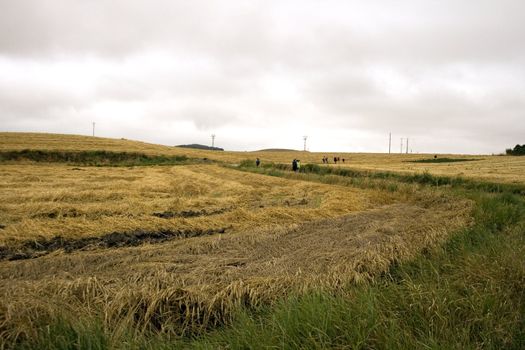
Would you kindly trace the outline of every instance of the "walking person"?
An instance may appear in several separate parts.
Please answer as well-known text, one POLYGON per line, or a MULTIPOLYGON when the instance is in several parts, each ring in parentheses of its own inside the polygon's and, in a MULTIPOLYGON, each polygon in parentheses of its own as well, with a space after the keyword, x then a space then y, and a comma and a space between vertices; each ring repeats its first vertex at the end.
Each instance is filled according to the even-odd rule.
POLYGON ((258 168, 260 164, 260 159, 258 158, 257 157, 255 163, 258 168))
POLYGON ((295 159, 293 159, 292 164, 292 170, 295 172, 297 172, 298 167, 297 160, 295 159))

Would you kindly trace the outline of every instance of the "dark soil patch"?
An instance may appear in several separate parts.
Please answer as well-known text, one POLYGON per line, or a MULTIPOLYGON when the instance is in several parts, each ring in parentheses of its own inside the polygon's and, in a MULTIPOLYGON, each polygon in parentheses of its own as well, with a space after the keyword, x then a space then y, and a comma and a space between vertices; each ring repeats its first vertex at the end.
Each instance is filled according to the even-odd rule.
POLYGON ((231 210, 227 208, 223 208, 221 209, 213 210, 207 211, 209 210, 188 210, 177 212, 168 211, 160 212, 156 212, 152 214, 154 216, 167 219, 174 218, 187 218, 205 216, 216 215, 221 214, 225 212, 231 210))
POLYGON ((0 229, 4 229, 6 226, 2 224, 0 224, 0 229))
POLYGON ((176 230, 144 231, 140 230, 128 232, 114 232, 97 237, 89 237, 77 239, 68 239, 61 236, 57 236, 50 239, 29 240, 12 247, 4 246, 0 246, 0 260, 15 260, 35 258, 45 255, 57 250, 63 249, 67 253, 88 248, 114 248, 136 246, 148 243, 159 243, 178 238, 186 238, 209 235, 226 232, 227 228, 220 228, 218 229, 208 229, 176 230))
POLYGON ((246 266, 246 262, 244 261, 235 261, 233 262, 227 263, 224 265, 222 266, 229 267, 242 267, 246 266))
POLYGON ((308 200, 305 198, 304 198, 300 200, 285 200, 283 203, 284 205, 289 206, 299 206, 306 205, 308 204, 308 200))
POLYGON ((83 214, 79 212, 74 209, 70 210, 62 211, 54 211, 42 213, 38 213, 30 216, 32 217, 30 218, 44 218, 55 219, 60 217, 63 218, 70 218, 79 217, 83 214))

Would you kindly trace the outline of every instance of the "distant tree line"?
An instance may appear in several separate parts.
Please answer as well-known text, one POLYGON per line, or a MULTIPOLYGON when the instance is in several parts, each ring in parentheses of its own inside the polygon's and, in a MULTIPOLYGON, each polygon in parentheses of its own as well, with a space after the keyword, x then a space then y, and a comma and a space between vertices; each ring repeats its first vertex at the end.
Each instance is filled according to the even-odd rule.
POLYGON ((525 155, 525 144, 521 145, 517 144, 514 148, 515 149, 506 149, 506 154, 509 155, 525 155))

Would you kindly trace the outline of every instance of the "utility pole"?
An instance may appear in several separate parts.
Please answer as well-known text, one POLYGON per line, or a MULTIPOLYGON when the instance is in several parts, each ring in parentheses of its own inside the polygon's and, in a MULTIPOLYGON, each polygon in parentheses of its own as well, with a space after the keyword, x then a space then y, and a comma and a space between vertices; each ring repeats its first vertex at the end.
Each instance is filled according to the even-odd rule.
POLYGON ((94 138, 95 134, 95 122, 92 122, 92 135, 94 138))
POLYGON ((389 155, 391 152, 391 131, 389 134, 389 155))
POLYGON ((406 154, 408 154, 408 150, 409 144, 408 146, 409 140, 408 136, 406 139, 406 154))
POLYGON ((212 149, 214 146, 214 142, 216 135, 214 134, 211 135, 212 141, 212 149))
POLYGON ((306 144, 308 136, 303 136, 304 144, 304 149, 302 150, 306 151, 306 144))

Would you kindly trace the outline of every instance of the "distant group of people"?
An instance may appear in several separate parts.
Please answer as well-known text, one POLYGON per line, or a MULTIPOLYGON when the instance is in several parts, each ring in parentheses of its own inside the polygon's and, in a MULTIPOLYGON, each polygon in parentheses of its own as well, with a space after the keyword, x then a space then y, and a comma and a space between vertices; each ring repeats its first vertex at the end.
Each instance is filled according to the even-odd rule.
MULTIPOLYGON (((335 157, 333 158, 334 164, 337 164, 337 162, 341 162, 342 160, 342 163, 345 163, 345 158, 342 158, 342 159, 339 157, 335 157)), ((329 158, 325 156, 322 159, 323 164, 329 164, 329 158)))
MULTIPOLYGON (((295 173, 296 172, 300 171, 301 165, 301 163, 299 159, 293 159, 292 164, 292 169, 295 173)), ((334 156, 333 159, 334 164, 336 164, 339 162, 345 163, 345 158, 337 157, 339 156, 334 156)), ((322 159, 323 164, 328 164, 330 163, 330 159, 328 157, 324 156, 322 159)), ((261 162, 259 158, 256 158, 255 163, 256 167, 260 167, 261 162)))

